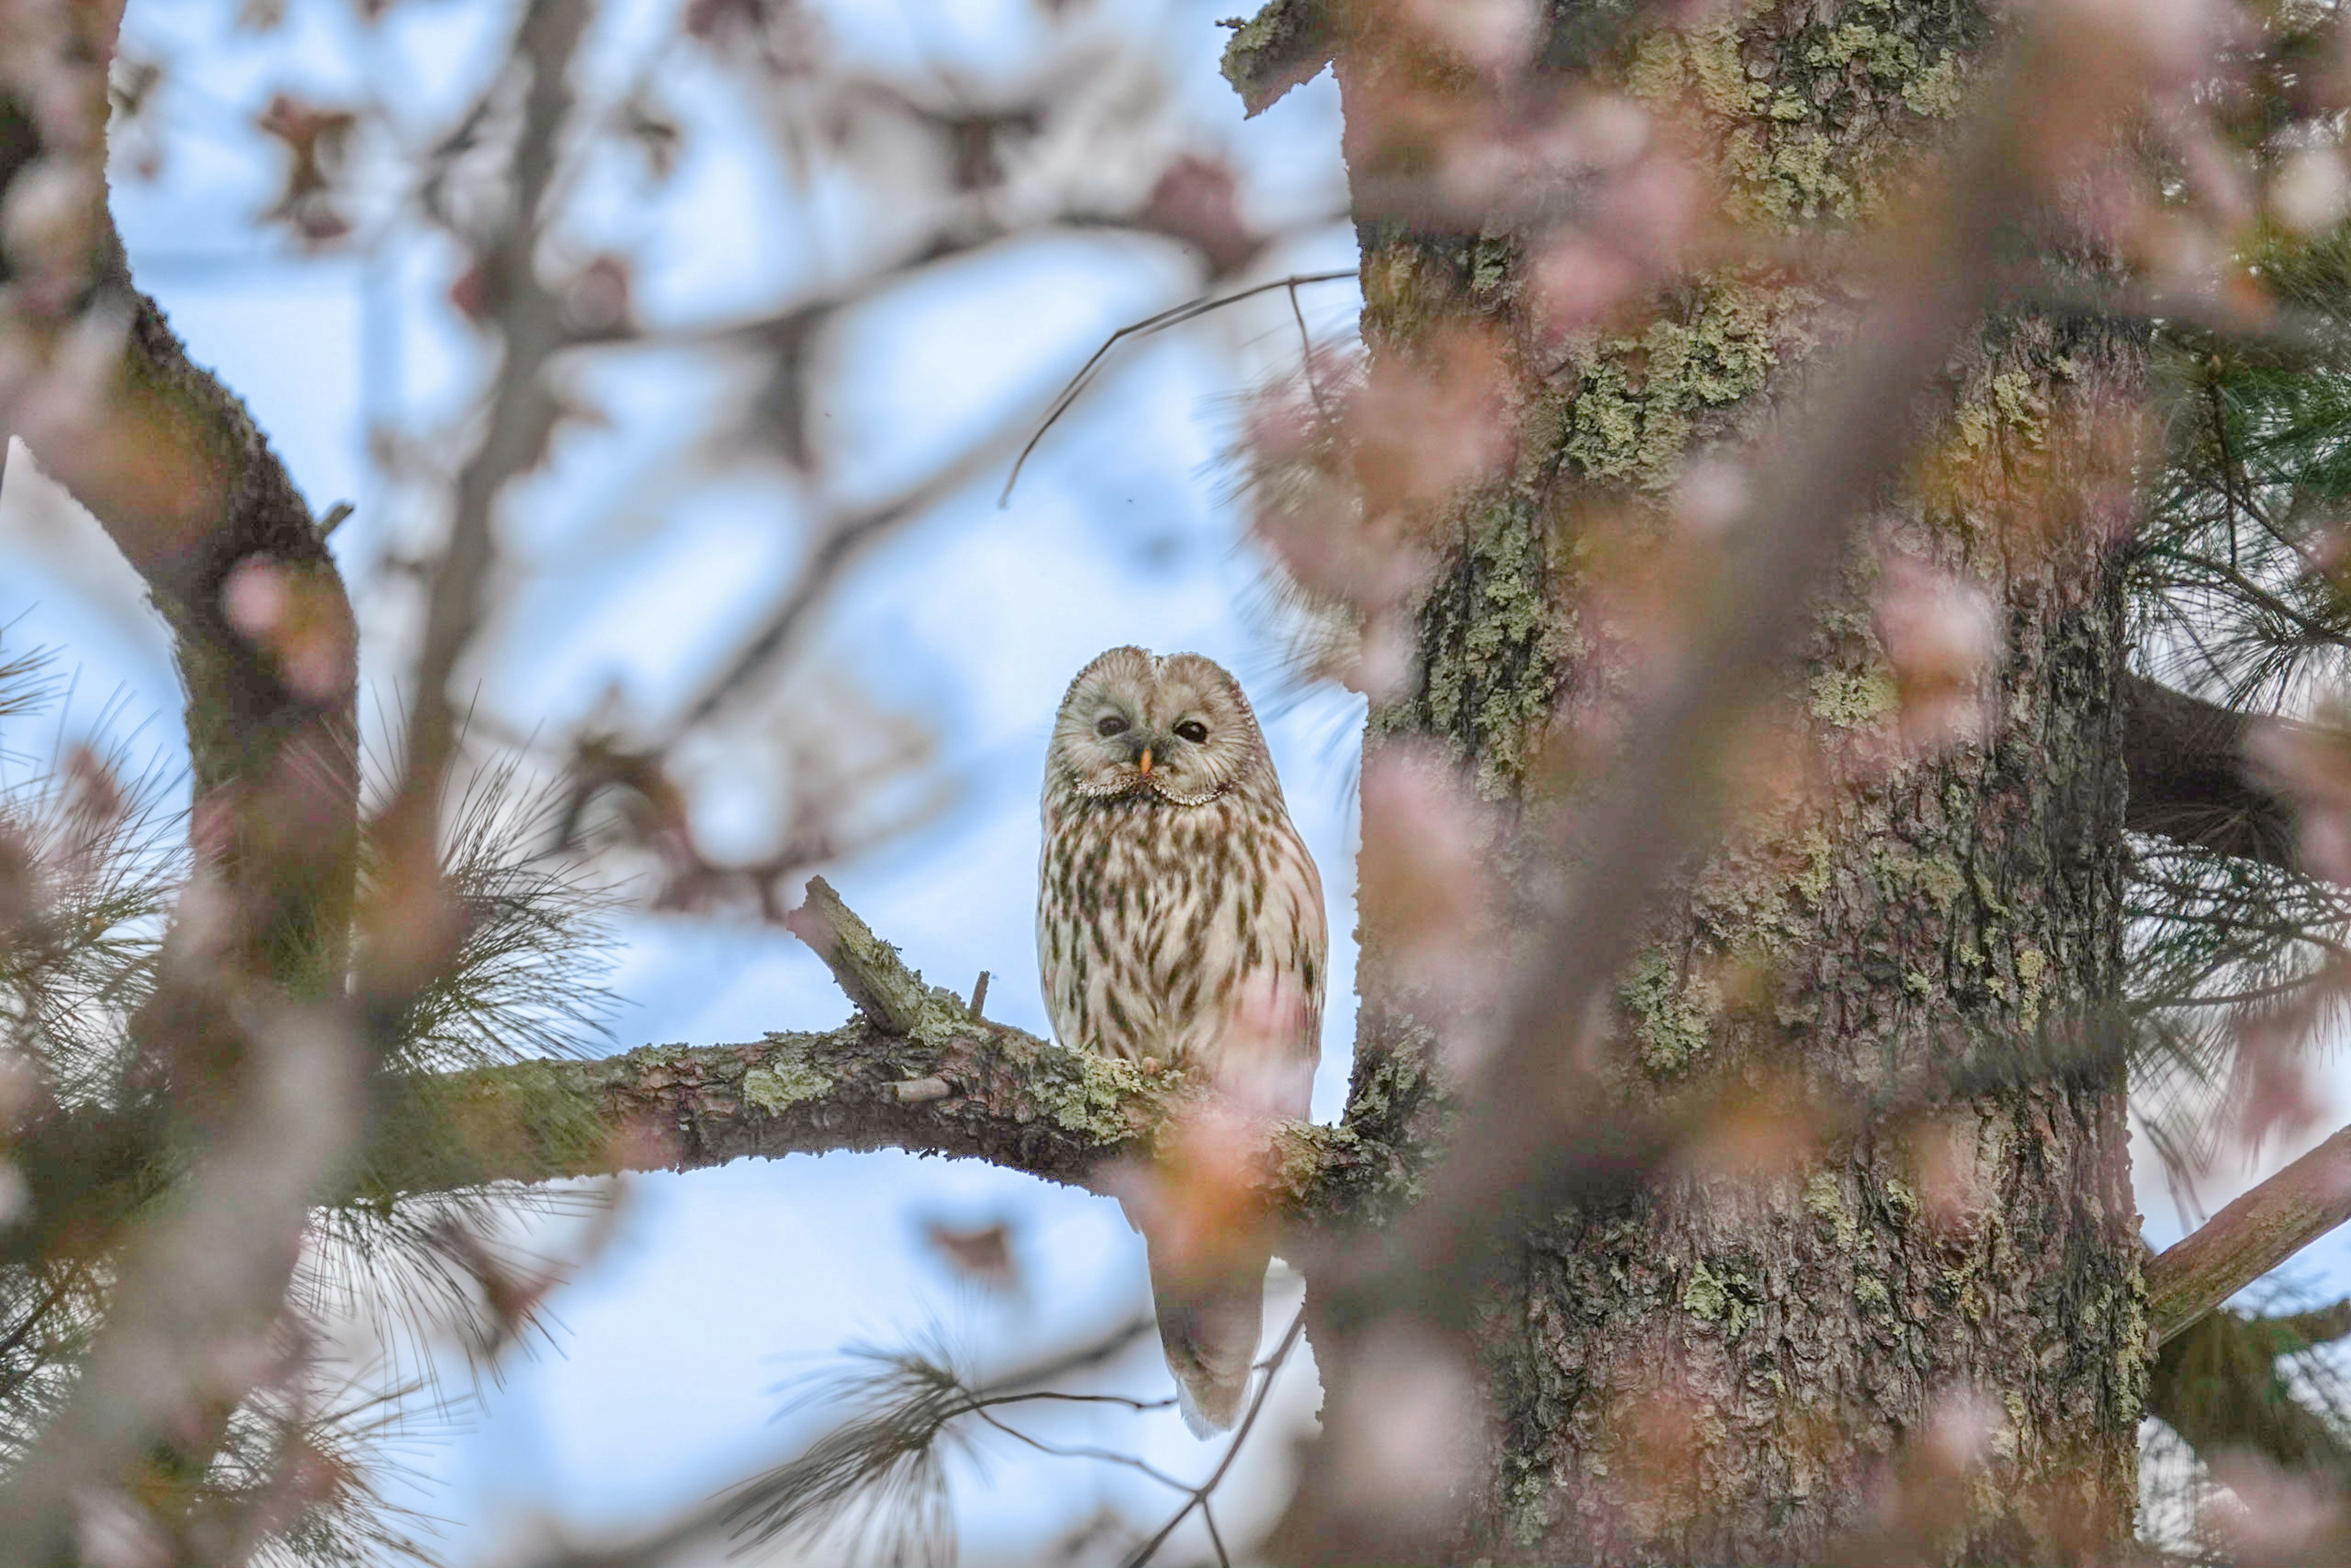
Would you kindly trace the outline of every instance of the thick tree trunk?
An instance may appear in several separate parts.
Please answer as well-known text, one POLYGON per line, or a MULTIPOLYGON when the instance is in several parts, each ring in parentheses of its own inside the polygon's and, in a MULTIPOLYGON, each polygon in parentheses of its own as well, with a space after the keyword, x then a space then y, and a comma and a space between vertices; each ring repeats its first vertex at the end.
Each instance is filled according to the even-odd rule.
MULTIPOLYGON (((1479 1314, 1491 1436, 1454 1552, 1463 1562, 1777 1562, 1893 1553, 1953 1561, 2046 1563, 2090 1556, 2128 1535, 2147 1348, 2114 1011, 2120 988, 2124 810, 2120 596, 2102 560, 2121 486, 2144 354, 2126 332, 2032 318, 1994 323, 1959 358, 1914 491, 1883 510, 1787 689, 1803 711, 1814 787, 1743 809, 1730 844, 1686 881, 1619 989, 1625 1092, 1699 1077, 1853 1092, 1942 1063, 2059 1044, 2073 1071, 1811 1150, 1792 1167, 1670 1178, 1620 1204, 1563 1212, 1514 1251, 1479 1314), (1980 737, 1926 757, 1895 742, 1896 690, 1869 615, 1876 564, 1896 554, 1984 591, 2005 633, 1980 737)), ((1416 51, 1381 6, 1360 5, 1337 43, 1362 234, 1370 352, 1411 361, 1466 325, 1511 347, 1519 414, 1511 476, 1451 509, 1447 562, 1416 610, 1416 662, 1404 695, 1375 711, 1366 754, 1434 737, 1517 813, 1553 810, 1533 767, 1560 702, 1602 685, 1575 540, 1606 499, 1620 519, 1669 492, 1693 449, 1802 414, 1797 361, 1837 326, 1819 295, 1760 277, 1701 277, 1641 320, 1535 362, 1520 246, 1378 215, 1416 157, 1395 110, 1403 95, 1466 103, 1480 88, 1416 51)), ((1896 158, 1933 136, 1991 34, 1979 8, 1948 0, 1752 5, 1732 25, 1611 45, 1631 89, 1668 111, 1687 101, 1717 141, 1730 208, 1759 225, 1866 214, 1896 158)), ((1391 969, 1385 912, 1366 898, 1356 1104, 1423 1118, 1434 1074, 1409 984, 1391 969)), ((1347 1345, 1316 1340, 1333 1409, 1347 1405, 1347 1345)))

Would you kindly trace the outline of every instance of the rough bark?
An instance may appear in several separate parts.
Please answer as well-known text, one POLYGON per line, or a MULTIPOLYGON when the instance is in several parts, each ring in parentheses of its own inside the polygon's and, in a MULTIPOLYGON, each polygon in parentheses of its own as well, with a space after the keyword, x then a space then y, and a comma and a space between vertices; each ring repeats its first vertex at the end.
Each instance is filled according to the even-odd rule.
MULTIPOLYGON (((979 1160, 1065 1185, 1108 1191, 1119 1163, 1150 1158, 1157 1128, 1186 1086, 1149 1081, 1124 1064, 1063 1049, 1003 1025, 972 1019, 938 990, 917 1034, 899 1035, 863 1014, 831 1032, 774 1033, 757 1042, 716 1046, 654 1045, 593 1061, 541 1061, 399 1083, 351 1188, 335 1201, 369 1203, 507 1180, 531 1182, 639 1170, 710 1168, 738 1158, 883 1149, 979 1160)), ((1345 1129, 1291 1123, 1280 1127, 1260 1183, 1264 1199, 1298 1225, 1321 1229, 1387 1207, 1408 1190, 1415 1151, 1387 1147, 1345 1129)))
MULTIPOLYGON (((2117 1059, 2102 1071, 1986 1094, 1829 1143, 1792 1173, 1667 1179, 1541 1226, 1491 1283, 1479 1337, 1493 1426, 1452 1554, 1466 1562, 1797 1561, 1852 1552, 1889 1526, 1934 1560, 2025 1563, 2090 1556, 2128 1534, 2147 1349, 2117 1059), (1896 1479, 1934 1464, 1933 1433, 1972 1428, 1991 1434, 1976 1469, 1947 1478, 1948 1508, 1887 1512, 1896 1479)), ((1788 1075, 1854 1100, 1953 1051, 1989 1051, 2090 1030, 2119 1000, 2124 762, 2119 591, 2074 498, 2121 477, 2114 431, 2137 401, 2143 346, 2130 332, 2018 318, 1992 324, 1954 366, 1940 437, 1945 470, 1875 519, 1876 544, 1983 586, 2001 607, 2008 641, 1983 737, 1929 761, 1899 760, 1886 736, 1897 697, 1867 617, 1867 565, 1821 614, 1805 668, 1789 673, 1832 789, 1756 813, 1689 883, 1619 988, 1629 1102, 1698 1074, 1762 1082, 1788 1075)), ((1578 620, 1573 539, 1584 499, 1637 507, 1669 489, 1692 448, 1749 434, 1802 398, 1792 369, 1835 317, 1770 278, 1701 277, 1639 326, 1527 373, 1514 474, 1451 513, 1452 553, 1421 605, 1412 687, 1374 716, 1371 747, 1432 737, 1473 768, 1489 793, 1532 814, 1554 809, 1534 768, 1552 715, 1593 671, 1602 630, 1578 620)), ((1696 96, 1744 158, 1727 182, 1750 215, 1778 222, 1844 216, 1873 204, 1888 161, 1932 132, 1990 25, 1970 4, 1906 0, 1896 5, 1751 7, 1737 24, 1651 37, 1622 50, 1636 93, 1696 96)), ((1374 354, 1411 358, 1464 322, 1527 342, 1521 256, 1508 237, 1441 232, 1376 210, 1413 155, 1378 120, 1397 93, 1468 90, 1366 30, 1369 6, 1337 54, 1364 254, 1365 335, 1374 354)), ((1389 980, 1384 912, 1366 904, 1356 1099, 1426 1108, 1432 1079, 1409 986, 1389 980)), ((1333 1408, 1370 1368, 1311 1329, 1333 1408)))

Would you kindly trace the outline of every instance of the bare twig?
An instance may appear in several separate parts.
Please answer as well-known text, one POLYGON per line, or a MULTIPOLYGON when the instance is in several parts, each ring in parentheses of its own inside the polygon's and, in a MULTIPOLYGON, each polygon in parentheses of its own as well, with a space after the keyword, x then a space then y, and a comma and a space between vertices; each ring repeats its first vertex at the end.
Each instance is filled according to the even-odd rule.
POLYGON ((1057 422, 1072 407, 1110 354, 1125 340, 1152 335, 1236 303, 1282 288, 1293 291, 1301 285, 1356 278, 1357 271, 1352 268, 1311 274, 1293 275, 1223 296, 1196 299, 1170 308, 1116 329, 1101 345, 1055 398, 1040 423, 1019 452, 998 498, 998 507, 1007 506, 1027 461, 1057 422))
POLYGON ((507 483, 538 464, 561 411, 545 375, 549 363, 570 341, 558 302, 538 279, 535 253, 546 218, 542 204, 557 170, 557 147, 572 103, 568 72, 590 14, 585 0, 533 0, 517 34, 515 51, 530 74, 514 161, 510 204, 477 264, 503 329, 504 359, 481 442, 458 475, 449 542, 432 584, 408 733, 402 796, 412 815, 426 812, 446 771, 457 730, 449 684, 481 621, 485 591, 495 562, 494 508, 507 483))
MULTIPOLYGON (((1301 1305, 1270 1356, 1264 1362, 1266 1371, 1223 1457, 1207 1479, 1193 1490, 1186 1502, 1155 1534, 1125 1560, 1123 1568, 1144 1568, 1194 1510, 1207 1510, 1210 1498, 1230 1469, 1250 1433, 1270 1393, 1280 1369, 1299 1341, 1304 1329, 1306 1308, 1301 1305)), ((1221 1540, 1215 1542, 1221 1561, 1225 1557, 1221 1540)))

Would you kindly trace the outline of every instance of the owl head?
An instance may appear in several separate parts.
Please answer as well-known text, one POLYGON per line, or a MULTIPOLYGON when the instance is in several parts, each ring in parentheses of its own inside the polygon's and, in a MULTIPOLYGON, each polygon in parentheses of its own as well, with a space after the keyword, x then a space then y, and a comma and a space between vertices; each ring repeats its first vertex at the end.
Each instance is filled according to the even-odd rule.
POLYGON ((1280 800, 1271 760, 1248 701, 1233 675, 1199 653, 1157 656, 1139 647, 1111 648, 1080 672, 1062 700, 1049 750, 1047 785, 1048 797, 1063 789, 1092 799, 1149 794, 1175 806, 1201 806, 1236 789, 1280 800))

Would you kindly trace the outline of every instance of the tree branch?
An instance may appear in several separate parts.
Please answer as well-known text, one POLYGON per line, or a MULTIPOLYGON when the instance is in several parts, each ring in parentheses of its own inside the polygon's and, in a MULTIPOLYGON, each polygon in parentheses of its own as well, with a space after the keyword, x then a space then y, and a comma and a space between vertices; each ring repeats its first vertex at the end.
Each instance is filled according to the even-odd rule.
MULTIPOLYGON (((1157 1126, 1196 1091, 1178 1071, 1147 1077, 1133 1063, 1063 1048, 976 1014, 951 990, 928 986, 819 878, 787 922, 827 963, 861 1015, 831 1032, 771 1034, 760 1042, 700 1047, 664 1044, 592 1061, 545 1061, 402 1082, 345 1201, 370 1202, 502 1180, 538 1181, 627 1170, 708 1168, 737 1158, 888 1148, 981 1160, 1050 1180, 1097 1190, 1114 1161, 1149 1156, 1157 1126)), ((1322 1227, 1386 1211, 1408 1193, 1420 1156, 1374 1143, 1347 1129, 1287 1123, 1278 1129, 1259 1182, 1265 1203, 1301 1224, 1322 1227)))
POLYGON ((2177 692, 2142 676, 2127 674, 2123 682, 2125 750, 2130 789, 2125 826, 2187 844, 2289 869, 2298 869, 2293 810, 2287 800, 2266 786, 2250 764, 2246 746, 2252 726, 2290 722, 2241 712, 2177 692))
POLYGON ((2179 1334, 2239 1291, 2351 1218, 2351 1128, 2346 1128, 2231 1203, 2204 1226, 2150 1261, 2146 1276, 2150 1330, 2158 1346, 2179 1334))
POLYGON ((1311 79, 1331 62, 1338 40, 1325 0, 1270 0, 1253 17, 1238 25, 1219 63, 1221 73, 1243 101, 1246 118, 1263 112, 1292 89, 1311 79))

